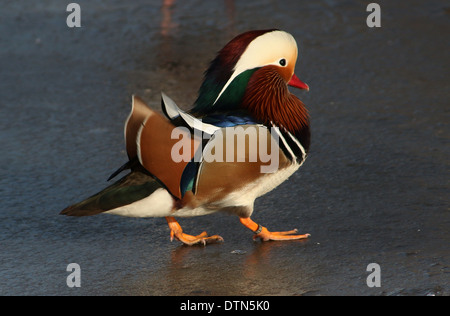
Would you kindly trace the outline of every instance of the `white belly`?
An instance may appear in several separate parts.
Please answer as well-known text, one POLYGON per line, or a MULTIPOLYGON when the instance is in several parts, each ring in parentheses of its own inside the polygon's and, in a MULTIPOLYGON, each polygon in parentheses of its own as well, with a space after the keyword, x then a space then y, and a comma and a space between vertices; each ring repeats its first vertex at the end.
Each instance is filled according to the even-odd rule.
POLYGON ((187 207, 174 211, 174 199, 167 190, 162 188, 157 190, 149 196, 132 204, 124 206, 106 212, 104 213, 130 217, 164 217, 168 216, 183 217, 203 216, 214 213, 224 208, 240 206, 247 207, 253 209, 255 199, 271 191, 289 178, 293 173, 299 169, 300 164, 294 164, 273 174, 268 173, 257 180, 234 192, 228 195, 224 199, 196 208, 191 208, 187 207))
POLYGON ((300 165, 298 164, 294 164, 290 166, 279 171, 275 173, 270 174, 266 174, 258 180, 253 182, 249 184, 243 188, 227 196, 227 204, 236 205, 238 206, 243 205, 253 205, 255 199, 271 191, 277 187, 282 183, 288 179, 293 173, 299 169, 300 165))
POLYGON ((267 174, 255 181, 243 187, 228 195, 224 199, 209 204, 207 209, 199 209, 191 210, 195 213, 198 212, 198 215, 203 215, 211 213, 221 209, 232 207, 245 207, 250 210, 249 217, 253 209, 254 200, 259 197, 273 190, 290 177, 294 172, 298 170, 301 165, 297 164, 294 164, 273 174, 267 174))
POLYGON ((172 210, 174 206, 174 201, 172 197, 166 189, 160 188, 153 193, 147 197, 143 199, 128 205, 113 209, 104 213, 123 216, 132 217, 161 217, 170 216, 172 210))

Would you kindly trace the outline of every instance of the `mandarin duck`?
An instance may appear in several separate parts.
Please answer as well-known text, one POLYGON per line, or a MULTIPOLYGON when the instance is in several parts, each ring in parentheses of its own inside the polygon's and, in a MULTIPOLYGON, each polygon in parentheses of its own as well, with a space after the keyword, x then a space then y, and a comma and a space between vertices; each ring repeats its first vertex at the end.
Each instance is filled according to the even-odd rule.
POLYGON ((272 190, 290 177, 305 161, 310 144, 309 117, 304 104, 288 90, 288 86, 309 90, 308 85, 301 81, 294 73, 298 52, 296 41, 291 34, 277 29, 250 31, 239 35, 233 39, 219 52, 206 71, 196 100, 191 110, 186 112, 180 109, 172 99, 162 93, 162 111, 166 117, 151 109, 137 96, 132 96, 132 109, 125 123, 124 133, 128 162, 113 173, 109 180, 128 168, 129 173, 100 192, 78 203, 64 209, 61 214, 72 216, 84 216, 105 213, 135 217, 165 217, 169 226, 171 239, 176 239, 187 245, 221 242, 223 238, 217 235, 210 236, 205 232, 196 236, 185 234, 175 218, 205 215, 220 211, 238 216, 242 224, 254 233, 253 238, 264 240, 291 240, 308 238, 310 234, 298 234, 297 229, 283 232, 272 232, 251 220, 255 199, 272 190), (270 165, 267 157, 262 154, 264 147, 272 160, 272 170, 263 170, 270 165), (240 135, 230 133, 238 130, 245 135, 239 140, 240 135))

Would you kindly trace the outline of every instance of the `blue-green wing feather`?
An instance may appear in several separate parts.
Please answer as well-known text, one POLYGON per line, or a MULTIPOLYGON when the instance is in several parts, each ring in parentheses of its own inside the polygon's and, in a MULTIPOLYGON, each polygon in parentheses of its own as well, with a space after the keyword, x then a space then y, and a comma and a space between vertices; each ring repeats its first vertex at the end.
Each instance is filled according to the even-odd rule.
POLYGON ((98 214, 104 212, 123 206, 128 205, 147 197, 163 186, 151 176, 143 171, 133 171, 98 193, 81 202, 75 204, 63 210, 60 214, 71 216, 86 216, 98 214))

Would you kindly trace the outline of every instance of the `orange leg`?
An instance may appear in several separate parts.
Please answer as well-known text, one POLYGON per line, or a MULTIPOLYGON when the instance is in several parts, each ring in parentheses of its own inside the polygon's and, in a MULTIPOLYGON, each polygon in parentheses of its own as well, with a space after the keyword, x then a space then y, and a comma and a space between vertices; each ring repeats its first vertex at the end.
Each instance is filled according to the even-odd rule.
POLYGON ((295 229, 290 231, 280 232, 270 232, 264 227, 256 223, 249 217, 247 218, 240 218, 240 222, 255 233, 253 239, 259 238, 263 241, 267 241, 272 240, 276 241, 291 240, 305 239, 311 236, 310 234, 298 235, 293 235, 299 232, 295 229))
POLYGON ((204 232, 197 236, 193 236, 184 234, 180 225, 174 217, 166 217, 171 232, 170 234, 172 242, 174 238, 189 246, 197 244, 201 244, 205 246, 207 243, 216 242, 223 242, 223 237, 216 235, 212 236, 208 236, 207 232, 204 232))

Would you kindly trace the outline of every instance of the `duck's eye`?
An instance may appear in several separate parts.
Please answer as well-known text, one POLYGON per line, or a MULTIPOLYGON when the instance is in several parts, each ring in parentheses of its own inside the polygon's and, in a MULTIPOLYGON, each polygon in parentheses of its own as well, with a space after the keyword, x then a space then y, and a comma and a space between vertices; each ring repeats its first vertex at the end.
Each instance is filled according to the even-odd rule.
POLYGON ((280 60, 279 63, 280 65, 284 67, 285 65, 286 67, 286 61, 284 58, 280 60))

